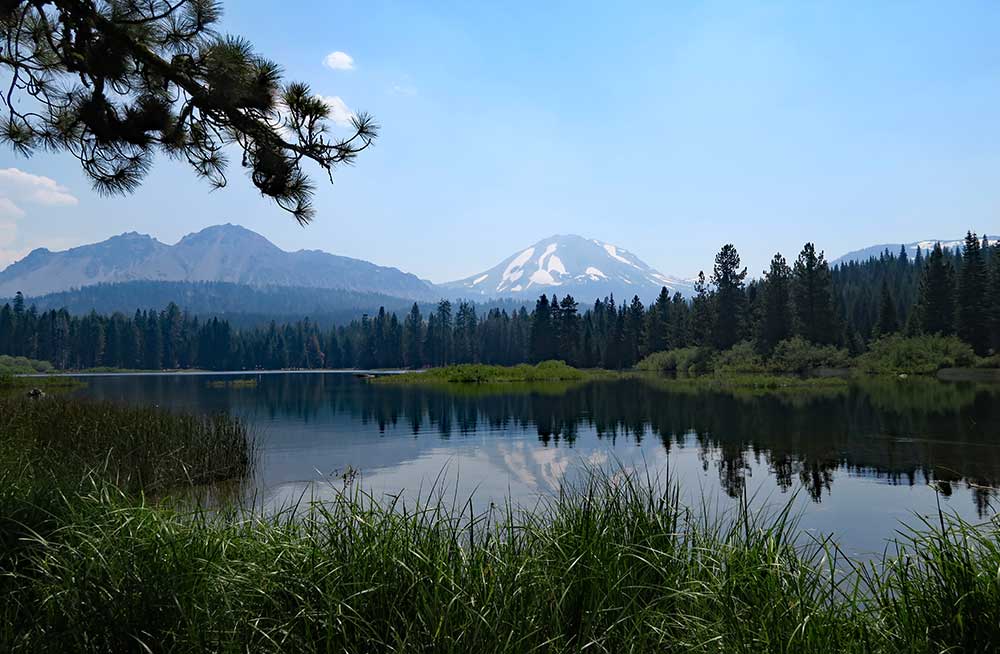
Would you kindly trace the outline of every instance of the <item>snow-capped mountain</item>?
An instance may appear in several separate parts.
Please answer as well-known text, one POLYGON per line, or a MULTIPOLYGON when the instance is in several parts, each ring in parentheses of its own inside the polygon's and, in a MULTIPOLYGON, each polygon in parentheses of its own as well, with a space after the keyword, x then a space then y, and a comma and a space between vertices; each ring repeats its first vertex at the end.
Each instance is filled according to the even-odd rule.
POLYGON ((831 261, 830 265, 866 261, 871 258, 879 258, 887 249, 892 255, 897 255, 902 247, 905 248, 909 257, 915 257, 918 247, 925 256, 933 249, 936 243, 940 242, 942 247, 948 249, 961 248, 964 243, 964 239, 957 239, 926 240, 908 243, 885 244, 875 245, 849 252, 831 261))
POLYGON ((277 286, 334 289, 376 293, 417 300, 435 301, 440 295, 432 284, 395 268, 384 267, 365 261, 331 254, 317 250, 283 251, 258 233, 236 225, 227 224, 209 227, 184 237, 174 245, 165 244, 147 235, 128 233, 113 237, 105 241, 58 252, 40 248, 0 272, 0 297, 9 297, 20 291, 31 297, 99 284, 143 280, 181 282, 228 282, 258 287, 277 286))
POLYGON ((476 275, 438 286, 456 295, 471 299, 500 297, 533 298, 543 293, 572 294, 578 301, 589 302, 612 294, 619 299, 628 299, 637 294, 644 302, 653 299, 664 286, 671 292, 678 291, 685 295, 691 295, 692 285, 690 281, 664 275, 652 268, 628 250, 596 240, 574 235, 556 235, 538 242, 512 255, 490 269, 476 275))

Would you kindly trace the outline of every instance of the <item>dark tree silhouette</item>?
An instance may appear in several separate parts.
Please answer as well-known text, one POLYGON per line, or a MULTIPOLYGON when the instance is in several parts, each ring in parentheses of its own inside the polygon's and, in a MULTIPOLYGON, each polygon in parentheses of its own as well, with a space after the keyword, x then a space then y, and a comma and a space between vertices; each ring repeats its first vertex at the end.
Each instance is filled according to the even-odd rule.
POLYGON ((352 119, 352 134, 343 138, 332 137, 327 120, 331 109, 303 83, 282 83, 280 66, 255 53, 250 43, 240 37, 219 35, 212 29, 221 16, 221 3, 214 0, 11 0, 0 2, 0 68, 5 72, 0 97, 6 110, 0 130, 0 139, 26 157, 37 150, 72 153, 99 193, 124 194, 135 190, 148 172, 156 151, 187 162, 216 188, 226 185, 227 149, 236 148, 254 186, 305 225, 314 216, 311 200, 314 188, 302 167, 309 160, 330 176, 337 165, 349 163, 376 138, 377 126, 371 117, 361 112, 352 119))

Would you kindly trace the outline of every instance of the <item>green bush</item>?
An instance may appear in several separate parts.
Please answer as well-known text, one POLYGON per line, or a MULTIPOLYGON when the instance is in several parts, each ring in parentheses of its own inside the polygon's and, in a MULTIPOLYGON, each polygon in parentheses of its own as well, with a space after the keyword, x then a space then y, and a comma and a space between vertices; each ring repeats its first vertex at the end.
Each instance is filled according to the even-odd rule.
POLYGON ((803 373, 819 368, 842 368, 850 365, 850 357, 848 351, 831 346, 816 345, 797 336, 778 343, 767 363, 767 367, 771 372, 794 373, 803 373))
POLYGON ((752 342, 745 341, 736 344, 731 349, 720 352, 715 359, 715 372, 721 372, 759 373, 767 370, 764 359, 758 354, 752 342))
POLYGON ((643 371, 667 374, 681 374, 696 375, 710 373, 714 368, 714 359, 715 351, 707 347, 697 347, 693 346, 652 353, 637 363, 636 368, 643 371))
POLYGON ((25 374, 48 373, 53 370, 53 365, 47 361, 34 360, 26 357, 14 357, 6 355, 0 355, 0 376, 5 375, 25 374))
POLYGON ((901 373, 924 374, 933 373, 944 368, 973 366, 978 363, 972 347, 953 336, 922 335, 913 337, 891 336, 880 339, 871 344, 870 351, 858 358, 858 366, 866 372, 879 373, 901 373))

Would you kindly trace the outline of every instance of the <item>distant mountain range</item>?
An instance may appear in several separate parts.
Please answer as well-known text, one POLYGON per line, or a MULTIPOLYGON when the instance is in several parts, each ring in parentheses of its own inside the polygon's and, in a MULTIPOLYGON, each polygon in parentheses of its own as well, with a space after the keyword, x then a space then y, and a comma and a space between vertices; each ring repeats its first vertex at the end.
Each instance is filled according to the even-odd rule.
MULTIPOLYGON (((428 304, 441 299, 468 299, 495 305, 499 303, 530 304, 541 294, 571 294, 583 304, 611 295, 623 302, 637 294, 644 302, 652 301, 663 287, 689 297, 693 292, 692 280, 666 275, 654 269, 629 250, 605 242, 574 235, 555 235, 514 253, 487 270, 456 281, 437 285, 395 268, 315 250, 283 251, 259 234, 240 226, 228 224, 209 227, 170 245, 134 232, 59 252, 38 248, 0 273, 0 298, 8 298, 21 291, 40 307, 68 307, 73 313, 159 307, 171 300, 197 313, 273 315, 324 315, 334 319, 376 310, 379 305, 398 310, 415 301, 428 304)), ((880 256, 884 251, 899 252, 900 244, 880 244, 850 252, 832 261, 833 265, 880 256)), ((928 252, 936 241, 926 240, 901 244, 913 257, 918 247, 928 252)), ((962 239, 941 240, 944 247, 961 247, 962 239)))
POLYGON ((175 245, 167 245, 147 235, 126 233, 96 244, 86 245, 59 252, 38 248, 0 273, 0 297, 9 297, 19 291, 33 297, 100 284, 138 281, 189 282, 226 282, 256 287, 270 286, 333 289, 380 294, 415 300, 436 300, 440 293, 431 283, 394 268, 378 266, 366 261, 330 254, 317 250, 283 251, 259 234, 239 226, 227 224, 210 227, 184 237, 175 245))
MULTIPOLYGON (((213 226, 186 236, 172 246, 147 235, 126 233, 101 242, 56 252, 41 247, 0 272, 0 297, 10 297, 19 291, 34 299, 48 297, 39 307, 62 303, 77 309, 119 306, 113 296, 135 297, 137 287, 161 300, 168 293, 182 293, 180 300, 194 301, 191 287, 176 284, 225 283, 256 289, 254 293, 225 288, 226 305, 236 297, 253 297, 254 304, 268 304, 275 295, 259 291, 277 288, 338 290, 352 293, 351 306, 366 305, 377 296, 423 302, 451 299, 534 301, 540 293, 574 294, 582 303, 612 295, 624 300, 638 294, 645 302, 653 299, 662 287, 688 295, 691 291, 691 282, 659 273, 626 249, 574 235, 553 236, 508 257, 490 270, 452 283, 437 285, 397 269, 315 250, 283 251, 259 234, 240 226, 228 224, 213 226), (138 286, 134 282, 159 282, 164 287, 138 286)), ((332 302, 337 296, 326 293, 319 296, 332 302)))
POLYGON ((614 245, 573 235, 556 235, 538 242, 531 246, 508 257, 492 268, 458 281, 440 285, 442 289, 471 298, 517 297, 534 299, 542 293, 572 294, 580 300, 588 301, 611 295, 624 300, 636 295, 645 300, 653 299, 663 287, 690 296, 693 282, 665 275, 655 270, 629 251, 614 245))
POLYGON ((886 244, 874 245, 847 253, 831 261, 831 266, 844 263, 865 261, 873 257, 878 258, 887 250, 894 255, 898 254, 901 248, 905 248, 909 257, 914 257, 919 247, 925 255, 934 248, 935 244, 940 242, 943 248, 961 248, 964 243, 964 239, 957 239, 926 240, 907 243, 886 244))

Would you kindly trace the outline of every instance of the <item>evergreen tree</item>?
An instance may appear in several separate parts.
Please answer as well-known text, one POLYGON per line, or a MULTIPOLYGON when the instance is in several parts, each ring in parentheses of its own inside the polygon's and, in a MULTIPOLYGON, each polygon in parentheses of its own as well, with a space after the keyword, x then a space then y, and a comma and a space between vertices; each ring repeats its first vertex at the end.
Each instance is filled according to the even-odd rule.
POLYGON ((619 366, 625 368, 630 368, 638 362, 640 355, 640 348, 645 339, 644 333, 645 317, 644 307, 638 296, 634 296, 629 305, 624 311, 624 321, 622 337, 622 345, 619 366))
POLYGON ((712 341, 712 331, 715 321, 715 314, 713 304, 713 299, 709 294, 704 272, 700 271, 694 286, 695 296, 692 302, 689 331, 691 342, 695 345, 709 345, 712 341))
POLYGON ((983 355, 988 352, 990 344, 987 298, 988 283, 985 259, 976 234, 970 231, 966 236, 957 288, 957 335, 971 345, 978 354, 983 355))
POLYGON ((1000 351, 1000 242, 996 242, 990 250, 989 268, 988 315, 990 330, 990 338, 991 346, 994 352, 1000 351))
POLYGON ((559 334, 558 353, 560 358, 570 365, 579 365, 579 352, 581 336, 581 323, 578 311, 578 304, 571 295, 566 295, 560 303, 558 336, 559 334))
POLYGON ((920 287, 917 312, 921 329, 925 334, 953 335, 955 327, 955 295, 956 291, 954 270, 951 263, 946 258, 940 243, 936 243, 928 256, 923 269, 920 287))
POLYGON ((331 107, 304 83, 282 83, 280 66, 260 56, 245 39, 223 35, 215 31, 222 12, 220 2, 205 0, 86 0, 38 0, 0 3, 0 26, 6 53, 0 60, 8 91, 1 97, 5 111, 4 141, 18 154, 28 155, 37 150, 67 152, 78 160, 84 173, 101 193, 122 194, 134 191, 143 180, 157 151, 189 164, 196 174, 217 187, 226 185, 226 148, 236 148, 255 188, 304 224, 313 217, 312 184, 301 167, 310 160, 327 175, 338 165, 351 162, 375 139, 377 128, 371 117, 359 112, 352 119, 352 134, 343 139, 331 137, 331 107))
POLYGON ((736 248, 731 244, 725 244, 716 256, 711 281, 715 289, 715 314, 716 318, 712 332, 712 341, 718 349, 729 349, 744 337, 747 302, 744 284, 747 273, 747 268, 740 268, 741 262, 736 248))
POLYGON ((764 273, 764 280, 761 290, 761 315, 758 332, 758 343, 763 351, 769 353, 778 343, 791 337, 793 330, 792 321, 791 278, 792 272, 785 259, 780 253, 776 253, 772 259, 769 270, 764 273))
POLYGON ((656 300, 648 309, 645 330, 646 337, 641 354, 644 356, 654 352, 666 350, 670 348, 671 297, 667 288, 663 287, 658 295, 656 300))
POLYGON ((812 243, 806 243, 794 264, 793 273, 792 293, 796 328, 797 333, 807 340, 819 344, 833 344, 836 340, 837 331, 835 319, 830 270, 822 252, 817 253, 812 243))
POLYGON ((896 308, 896 304, 888 284, 885 280, 882 281, 879 319, 876 329, 876 335, 880 337, 890 335, 896 333, 899 329, 899 323, 896 308))
POLYGON ((423 366, 423 319, 418 304, 414 302, 404 324, 403 330, 404 334, 403 349, 404 365, 409 368, 419 368, 423 366))
POLYGON ((554 332, 555 326, 552 319, 551 305, 547 296, 543 294, 537 300, 531 323, 530 348, 530 357, 533 362, 539 362, 551 359, 555 356, 554 347, 554 332))

